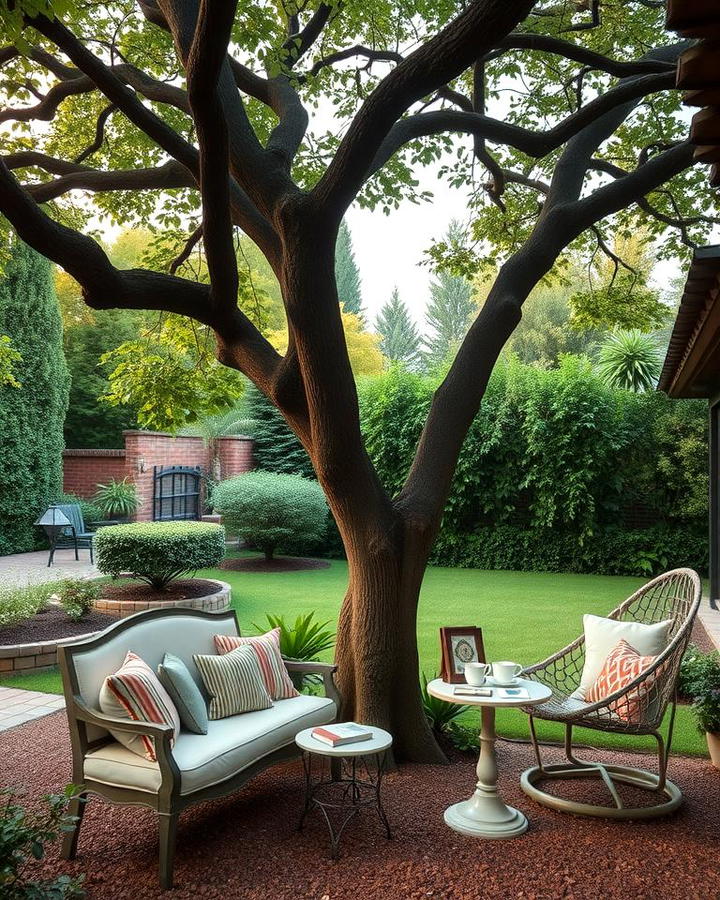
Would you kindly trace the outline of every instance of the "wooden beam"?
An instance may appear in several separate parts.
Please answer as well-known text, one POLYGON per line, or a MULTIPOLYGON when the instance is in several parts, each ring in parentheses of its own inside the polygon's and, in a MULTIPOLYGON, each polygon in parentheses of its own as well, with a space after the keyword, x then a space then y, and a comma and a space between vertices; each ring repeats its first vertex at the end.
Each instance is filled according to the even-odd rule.
POLYGON ((688 37, 705 38, 720 38, 720 12, 718 8, 717 0, 668 0, 666 16, 666 28, 688 37))
POLYGON ((699 145, 709 145, 720 144, 720 108, 716 107, 706 107, 697 112, 693 117, 690 132, 690 140, 699 145))
MULTIPOLYGON (((678 60, 676 85, 680 88, 690 88, 720 87, 720 45, 707 41, 703 41, 683 53, 678 60)), ((717 17, 720 21, 720 10, 717 17)))

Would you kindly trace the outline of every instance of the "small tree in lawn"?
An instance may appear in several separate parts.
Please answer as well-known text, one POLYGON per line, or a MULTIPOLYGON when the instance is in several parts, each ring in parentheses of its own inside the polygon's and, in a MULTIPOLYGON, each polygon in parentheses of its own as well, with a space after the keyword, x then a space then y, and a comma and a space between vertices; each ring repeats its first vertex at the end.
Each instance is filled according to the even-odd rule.
POLYGON ((316 482, 297 476, 257 471, 227 479, 220 483, 213 492, 214 510, 221 514, 228 530, 264 552, 266 560, 272 560, 276 547, 299 540, 313 542, 323 539, 327 525, 328 508, 321 488, 316 482))

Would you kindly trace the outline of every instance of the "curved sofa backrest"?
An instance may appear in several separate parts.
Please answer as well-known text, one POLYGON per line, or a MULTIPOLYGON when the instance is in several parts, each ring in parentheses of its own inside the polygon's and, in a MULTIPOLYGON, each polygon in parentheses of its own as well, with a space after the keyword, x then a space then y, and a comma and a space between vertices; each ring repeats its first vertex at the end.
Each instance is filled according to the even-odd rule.
POLYGON ((167 651, 184 660, 196 682, 200 684, 200 677, 193 660, 193 654, 216 654, 213 634, 239 634, 234 612, 212 613, 180 609, 142 611, 111 626, 98 636, 76 644, 67 645, 62 651, 68 671, 74 674, 78 692, 86 705, 97 709, 100 690, 106 676, 116 671, 122 664, 130 649, 139 656, 155 671, 167 651))

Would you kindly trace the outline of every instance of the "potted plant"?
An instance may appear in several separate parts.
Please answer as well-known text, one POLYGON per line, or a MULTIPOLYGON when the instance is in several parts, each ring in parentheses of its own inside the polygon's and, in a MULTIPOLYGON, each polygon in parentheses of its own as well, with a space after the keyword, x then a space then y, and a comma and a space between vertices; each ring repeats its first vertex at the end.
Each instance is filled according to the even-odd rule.
POLYGON ((695 713, 700 730, 705 732, 711 761, 716 768, 720 769, 720 662, 715 658, 712 666, 708 666, 701 682, 695 687, 692 707, 695 713))
POLYGON ((140 500, 138 496, 135 484, 126 477, 120 481, 112 480, 105 484, 99 484, 94 500, 95 504, 101 511, 106 520, 127 520, 135 514, 140 505, 140 500))

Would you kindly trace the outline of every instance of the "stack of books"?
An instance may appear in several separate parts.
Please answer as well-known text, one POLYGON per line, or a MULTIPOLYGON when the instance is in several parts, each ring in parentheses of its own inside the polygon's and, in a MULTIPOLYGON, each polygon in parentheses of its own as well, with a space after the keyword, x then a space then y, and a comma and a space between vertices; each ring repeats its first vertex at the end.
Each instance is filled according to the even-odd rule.
POLYGON ((338 723, 315 728, 312 732, 313 738, 334 748, 348 744, 365 741, 372 739, 372 730, 366 726, 351 722, 346 723, 338 723))

